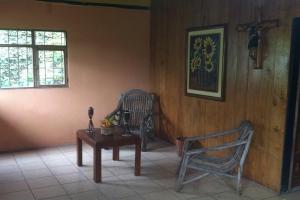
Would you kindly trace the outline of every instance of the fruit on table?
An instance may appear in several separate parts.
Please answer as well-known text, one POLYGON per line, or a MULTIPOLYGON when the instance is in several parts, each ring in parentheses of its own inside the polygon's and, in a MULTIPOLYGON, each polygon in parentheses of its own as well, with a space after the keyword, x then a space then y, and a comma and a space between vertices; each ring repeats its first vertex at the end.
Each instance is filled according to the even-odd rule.
POLYGON ((113 124, 112 123, 109 119, 105 118, 107 119, 102 120, 101 123, 101 127, 107 128, 112 127, 113 124))

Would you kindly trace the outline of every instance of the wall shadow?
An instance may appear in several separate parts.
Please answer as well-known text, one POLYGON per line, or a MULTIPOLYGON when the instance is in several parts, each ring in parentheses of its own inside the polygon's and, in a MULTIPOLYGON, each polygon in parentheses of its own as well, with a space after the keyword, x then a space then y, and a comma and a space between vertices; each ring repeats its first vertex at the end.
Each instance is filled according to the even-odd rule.
POLYGON ((156 95, 155 94, 154 109, 154 118, 155 130, 156 136, 164 140, 174 144, 174 141, 172 135, 171 137, 171 133, 173 133, 175 129, 174 125, 171 122, 168 117, 164 114, 162 105, 161 104, 160 97, 156 95))
POLYGON ((0 125, 1 129, 0 136, 1 134, 0 145, 0 153, 4 153, 7 152, 24 150, 26 149, 33 148, 36 144, 31 140, 25 136, 23 131, 15 127, 18 126, 11 123, 6 120, 1 116, 0 117, 0 125))

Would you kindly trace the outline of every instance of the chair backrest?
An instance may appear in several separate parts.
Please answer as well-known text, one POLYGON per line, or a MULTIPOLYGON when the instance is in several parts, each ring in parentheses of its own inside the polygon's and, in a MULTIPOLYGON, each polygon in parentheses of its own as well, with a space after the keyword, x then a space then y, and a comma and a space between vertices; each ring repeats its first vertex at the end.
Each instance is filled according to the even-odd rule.
MULTIPOLYGON (((152 94, 139 89, 132 89, 122 94, 120 100, 119 104, 121 105, 121 110, 125 111, 125 110, 130 112, 130 118, 128 122, 131 128, 135 127, 139 127, 143 119, 148 115, 152 113, 153 107, 154 97, 152 94)), ((123 123, 121 119, 121 124, 123 123)))
POLYGON ((236 148, 235 147, 235 151, 233 155, 233 159, 236 161, 240 162, 240 163, 242 166, 244 162, 249 149, 253 134, 253 128, 250 122, 248 121, 243 121, 240 126, 239 129, 239 136, 237 140, 237 141, 241 142, 245 142, 245 144, 241 145, 236 148))

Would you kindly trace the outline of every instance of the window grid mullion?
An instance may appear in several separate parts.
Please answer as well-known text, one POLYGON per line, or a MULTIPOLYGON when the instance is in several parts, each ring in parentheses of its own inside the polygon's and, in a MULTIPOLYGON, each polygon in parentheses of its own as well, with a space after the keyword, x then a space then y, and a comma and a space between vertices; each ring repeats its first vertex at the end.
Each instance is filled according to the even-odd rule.
POLYGON ((8 45, 10 44, 10 40, 9 42, 10 38, 10 31, 8 31, 8 45))
MULTIPOLYGON (((21 49, 17 48, 17 53, 18 59, 17 57, 18 71, 18 76, 17 74, 18 78, 18 85, 20 85, 20 68, 19 63, 20 65, 19 56, 20 58, 19 50, 21 49)), ((17 40, 18 40, 18 39, 17 38, 17 40)))
MULTIPOLYGON (((17 73, 18 79, 18 85, 20 85, 20 74, 19 59, 19 55, 20 57, 19 52, 19 46, 17 49, 17 53, 18 59, 17 57, 18 71, 18 75, 17 73)), ((19 41, 19 33, 17 30, 17 45, 19 41)))
POLYGON ((45 39, 45 31, 43 34, 44 38, 43 36, 44 43, 42 44, 45 45, 46 44, 45 39))
MULTIPOLYGON (((9 67, 8 71, 9 75, 9 86, 11 86, 10 77, 11 76, 10 69, 11 65, 10 64, 10 59, 9 48, 10 48, 9 46, 7 52, 8 50, 8 59, 9 67)), ((8 45, 10 42, 10 31, 8 31, 8 45)))
POLYGON ((31 31, 32 45, 32 54, 33 58, 32 62, 33 66, 33 77, 34 87, 38 87, 39 86, 38 84, 38 80, 37 80, 38 78, 37 69, 38 71, 37 67, 38 69, 37 60, 37 50, 35 44, 35 36, 34 31, 31 31))
MULTIPOLYGON (((28 69, 29 68, 28 63, 28 48, 26 48, 26 68, 27 66, 26 71, 27 76, 25 77, 27 77, 27 81, 26 86, 28 87, 29 80, 28 69)), ((27 32, 26 34, 26 43, 27 41, 27 32)))
POLYGON ((11 70, 10 57, 9 51, 10 47, 8 47, 8 60, 9 66, 8 71, 9 75, 8 79, 9 77, 9 86, 11 86, 11 79, 10 81, 11 74, 11 70))
POLYGON ((54 51, 52 51, 52 68, 53 74, 52 72, 53 85, 55 85, 54 74, 54 51))
POLYGON ((47 85, 47 72, 46 59, 46 53, 47 52, 43 51, 44 66, 45 73, 44 74, 44 78, 45 82, 44 85, 47 85))

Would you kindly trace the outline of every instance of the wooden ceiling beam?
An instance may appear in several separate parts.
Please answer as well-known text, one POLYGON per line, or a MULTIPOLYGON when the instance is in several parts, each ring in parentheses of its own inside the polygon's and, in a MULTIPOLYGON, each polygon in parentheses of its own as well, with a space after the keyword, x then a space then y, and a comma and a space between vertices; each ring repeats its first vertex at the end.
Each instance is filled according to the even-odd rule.
POLYGON ((37 0, 37 1, 53 3, 63 3, 72 5, 87 6, 99 6, 112 7, 128 9, 132 9, 149 10, 150 8, 150 2, 148 6, 143 4, 139 4, 125 3, 105 3, 105 1, 102 2, 104 3, 93 1, 87 1, 69 0, 37 0))

